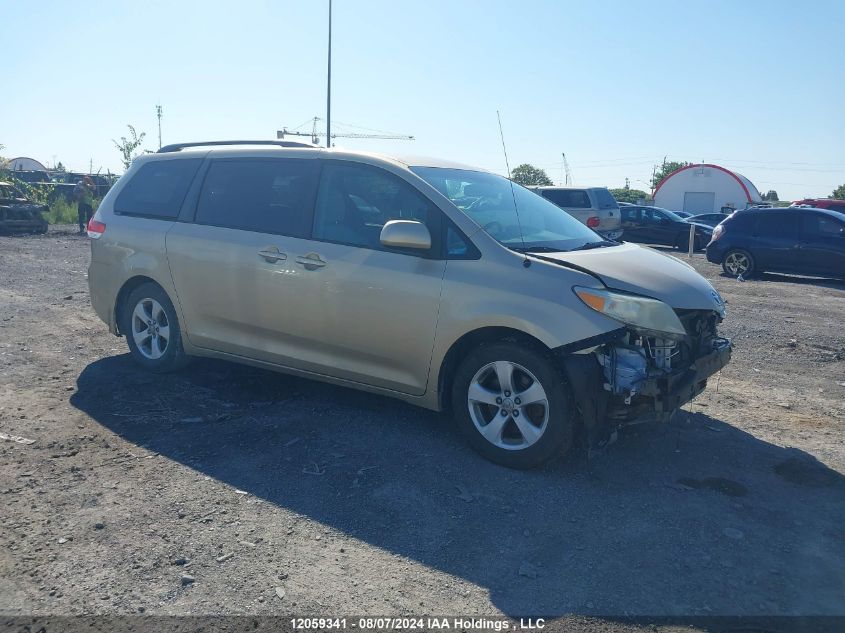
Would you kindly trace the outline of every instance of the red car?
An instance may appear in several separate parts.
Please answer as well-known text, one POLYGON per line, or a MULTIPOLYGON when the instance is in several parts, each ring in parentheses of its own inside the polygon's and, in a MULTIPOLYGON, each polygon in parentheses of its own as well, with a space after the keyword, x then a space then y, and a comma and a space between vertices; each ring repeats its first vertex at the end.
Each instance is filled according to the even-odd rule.
POLYGON ((821 199, 805 199, 793 202, 794 205, 809 205, 816 208, 828 209, 841 212, 845 212, 845 200, 841 200, 829 198, 825 198, 821 199))

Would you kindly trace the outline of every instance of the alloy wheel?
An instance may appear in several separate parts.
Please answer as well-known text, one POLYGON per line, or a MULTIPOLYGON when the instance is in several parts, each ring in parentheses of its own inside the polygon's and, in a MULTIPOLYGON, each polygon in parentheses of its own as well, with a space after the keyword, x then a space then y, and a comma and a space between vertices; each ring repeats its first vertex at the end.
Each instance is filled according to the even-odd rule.
POLYGON ((159 302, 150 298, 144 298, 137 303, 132 314, 131 325, 131 333, 138 350, 146 359, 155 360, 160 358, 166 353, 170 338, 170 330, 167 315, 159 302))
POLYGON ((748 258, 745 254, 738 252, 733 252, 728 254, 725 260, 725 266, 731 275, 737 276, 745 274, 750 269, 750 262, 748 258))
POLYGON ((542 436, 548 426, 549 416, 549 401, 545 390, 537 378, 523 366, 509 361, 496 361, 484 365, 474 376, 469 385, 467 397, 467 403, 472 421, 479 433, 494 446, 509 450, 522 450, 536 443, 542 436))

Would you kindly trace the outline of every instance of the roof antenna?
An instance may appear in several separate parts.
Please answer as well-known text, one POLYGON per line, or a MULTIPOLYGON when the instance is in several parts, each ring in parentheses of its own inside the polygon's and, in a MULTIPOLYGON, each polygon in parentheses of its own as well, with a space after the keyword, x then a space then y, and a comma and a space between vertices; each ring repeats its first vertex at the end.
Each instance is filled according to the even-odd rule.
POLYGON ((523 266, 527 268, 531 266, 531 261, 527 256, 525 248, 525 242, 518 210, 518 206, 516 201, 514 188, 510 170, 502 127, 500 114, 497 109, 497 116, 507 171, 508 180, 509 180, 512 197, 516 214, 517 222, 520 232, 520 236, 522 244, 522 253, 524 258, 523 262, 523 266))

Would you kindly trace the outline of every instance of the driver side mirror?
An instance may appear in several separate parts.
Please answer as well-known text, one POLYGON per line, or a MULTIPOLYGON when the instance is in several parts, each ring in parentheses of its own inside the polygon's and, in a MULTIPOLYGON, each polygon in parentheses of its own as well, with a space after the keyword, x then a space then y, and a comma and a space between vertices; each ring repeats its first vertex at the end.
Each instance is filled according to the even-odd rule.
POLYGON ((426 250, 431 248, 431 236, 429 230, 422 222, 411 220, 391 220, 386 223, 381 231, 380 238, 380 242, 383 246, 395 248, 409 248, 413 249, 426 250))

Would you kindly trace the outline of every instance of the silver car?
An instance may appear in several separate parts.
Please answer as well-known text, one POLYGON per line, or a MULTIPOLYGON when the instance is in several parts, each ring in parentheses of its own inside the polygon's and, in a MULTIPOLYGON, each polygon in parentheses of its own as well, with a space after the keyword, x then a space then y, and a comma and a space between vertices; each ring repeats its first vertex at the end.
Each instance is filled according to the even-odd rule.
POLYGON ((500 176, 439 160, 402 160, 363 153, 269 141, 261 143, 179 144, 138 158, 103 200, 88 228, 92 251, 89 279, 93 307, 113 334, 126 336, 133 359, 153 373, 183 368, 192 355, 221 358, 391 396, 432 410, 449 410, 471 444, 485 457, 510 467, 532 467, 569 449, 580 428, 593 446, 605 443, 619 425, 646 417, 665 418, 704 389, 708 378, 728 362, 732 346, 716 332, 724 314, 724 303, 709 283, 683 262, 638 246, 607 241, 553 204, 500 176))
POLYGON ((606 187, 586 187, 538 186, 529 188, 556 205, 607 239, 616 240, 622 236, 621 218, 619 206, 617 201, 606 187))

